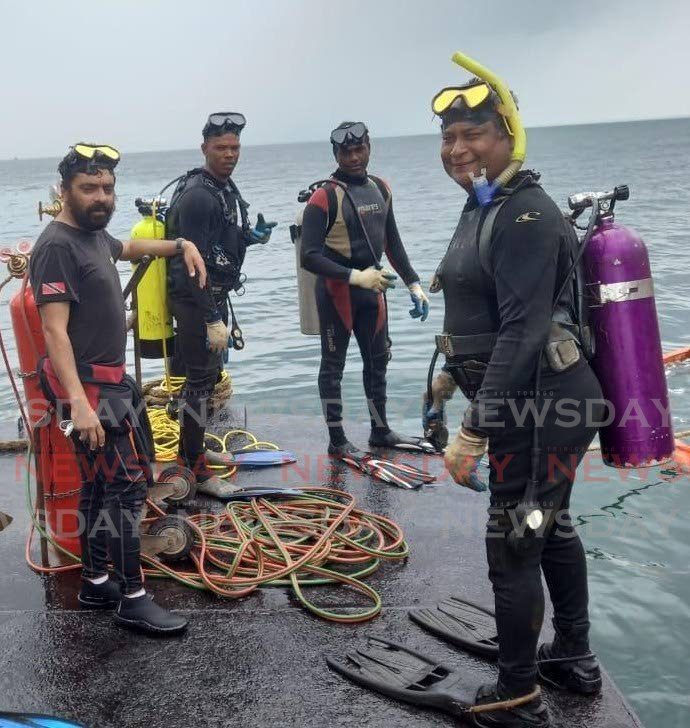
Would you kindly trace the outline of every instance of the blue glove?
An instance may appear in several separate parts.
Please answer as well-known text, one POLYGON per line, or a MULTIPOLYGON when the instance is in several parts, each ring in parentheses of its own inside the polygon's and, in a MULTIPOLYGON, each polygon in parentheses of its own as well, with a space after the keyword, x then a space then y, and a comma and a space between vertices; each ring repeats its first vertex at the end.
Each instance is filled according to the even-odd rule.
POLYGON ((429 302, 427 296, 425 295, 419 282, 414 282, 407 287, 410 292, 410 295, 414 308, 409 311, 410 316, 413 318, 419 318, 423 322, 427 319, 429 311, 429 302))
POLYGON ((255 227, 250 229, 249 235, 250 239, 249 244, 265 244, 270 240, 272 229, 279 223, 275 222, 266 222, 262 213, 259 213, 257 217, 257 222, 255 227))

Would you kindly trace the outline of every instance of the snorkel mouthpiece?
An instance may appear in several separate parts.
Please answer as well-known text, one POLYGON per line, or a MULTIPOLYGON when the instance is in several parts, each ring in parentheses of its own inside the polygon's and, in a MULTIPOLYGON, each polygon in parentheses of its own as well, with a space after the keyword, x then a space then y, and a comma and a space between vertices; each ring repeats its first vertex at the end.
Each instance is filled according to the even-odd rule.
POLYGON ((504 118, 509 131, 513 137, 513 150, 510 164, 490 184, 485 175, 485 169, 478 177, 472 176, 473 187, 478 201, 482 207, 490 204, 497 190, 513 178, 521 167, 526 155, 526 134, 514 99, 509 89, 497 75, 470 57, 458 51, 452 55, 452 61, 487 83, 499 96, 501 103, 497 110, 504 118))
POLYGON ((482 168, 480 175, 475 176, 473 172, 469 173, 477 200, 481 206, 485 206, 491 203, 498 187, 497 183, 490 183, 486 176, 486 168, 482 168))

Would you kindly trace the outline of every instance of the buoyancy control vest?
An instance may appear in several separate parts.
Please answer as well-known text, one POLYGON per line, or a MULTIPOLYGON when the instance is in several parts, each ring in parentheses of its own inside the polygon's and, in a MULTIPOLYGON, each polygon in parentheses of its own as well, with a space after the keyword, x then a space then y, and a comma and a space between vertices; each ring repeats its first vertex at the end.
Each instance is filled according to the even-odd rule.
MULTIPOLYGON (((209 240, 193 240, 204 259, 213 289, 233 290, 239 283, 241 268, 244 261, 250 230, 248 211, 249 204, 243 199, 233 180, 229 178, 223 188, 202 168, 194 168, 181 177, 172 196, 166 218, 166 237, 171 240, 179 236, 179 204, 184 195, 193 189, 204 189, 218 204, 217 214, 209 227, 209 240)), ((184 266, 176 266, 172 260, 170 266, 171 281, 173 288, 178 270, 185 276, 184 266)))

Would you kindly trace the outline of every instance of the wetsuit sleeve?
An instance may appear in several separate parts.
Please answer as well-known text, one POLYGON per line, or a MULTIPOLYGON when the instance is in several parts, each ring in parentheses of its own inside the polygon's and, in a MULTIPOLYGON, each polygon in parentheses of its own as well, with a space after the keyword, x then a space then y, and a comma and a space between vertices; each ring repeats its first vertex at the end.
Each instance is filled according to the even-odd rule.
POLYGON ((519 196, 506 204, 497 217, 489 249, 490 273, 494 279, 500 324, 498 335, 481 387, 466 414, 463 424, 466 428, 488 435, 491 431, 491 425, 505 420, 496 405, 487 401, 529 396, 533 390, 538 361, 549 334, 556 285, 559 253, 563 238, 562 216, 555 205, 541 193, 541 198, 534 195, 519 196))
MULTIPOLYGON (((177 235, 194 243, 202 256, 206 259, 213 242, 210 238, 212 219, 214 211, 214 201, 210 195, 203 190, 191 189, 182 194, 178 202, 177 219, 177 235)), ((211 291, 209 278, 204 289, 199 288, 195 279, 190 278, 187 282, 187 289, 190 293, 196 306, 202 311, 207 322, 220 319, 211 291)))
POLYGON ((72 301, 79 302, 79 266, 72 253, 68 248, 57 243, 48 242, 31 256, 30 271, 30 281, 33 289, 35 301, 38 306, 46 303, 72 301))
POLYGON ((315 274, 328 278, 345 280, 349 278, 351 269, 339 264, 325 256, 323 251, 328 228, 329 214, 329 203, 327 191, 322 187, 316 190, 310 198, 304 211, 302 223, 301 256, 301 263, 303 268, 315 274))
POLYGON ((386 222, 386 245, 385 252, 392 266, 396 272, 402 279, 406 285, 419 281, 419 277, 412 267, 401 239, 393 211, 392 196, 389 189, 390 200, 388 214, 386 222))

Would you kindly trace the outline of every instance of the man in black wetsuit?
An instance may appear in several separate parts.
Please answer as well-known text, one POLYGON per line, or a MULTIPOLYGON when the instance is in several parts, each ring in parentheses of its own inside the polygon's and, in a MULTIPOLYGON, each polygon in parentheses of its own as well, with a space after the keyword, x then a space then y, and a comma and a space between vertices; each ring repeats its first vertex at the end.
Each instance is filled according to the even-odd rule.
MULTIPOLYGON (((484 167, 489 184, 509 166, 513 144, 504 119, 497 110, 498 97, 490 88, 483 103, 476 104, 478 94, 465 92, 484 83, 477 79, 460 88, 454 101, 438 112, 442 123, 441 159, 448 175, 468 192, 468 199, 449 247, 439 267, 431 290, 443 290, 445 302, 444 334, 436 339, 447 360, 443 371, 434 381, 433 392, 436 407, 459 386, 470 402, 459 432, 446 451, 445 462, 455 481, 470 488, 483 489, 475 469, 489 447, 491 504, 486 543, 490 579, 494 590, 499 643, 499 683, 486 690, 485 702, 531 694, 537 679, 537 643, 543 621, 544 603, 541 576, 543 571, 554 607, 556 640, 539 648, 539 673, 543 680, 580 693, 597 693, 602 685, 598 663, 589 650, 588 592, 585 554, 568 512, 575 470, 597 430, 587 419, 587 403, 601 402, 601 388, 586 359, 588 341, 579 303, 577 280, 574 276, 557 302, 556 296, 566 280, 577 250, 577 238, 560 211, 538 183, 538 174, 520 171, 482 207, 472 185, 484 167), (544 517, 541 528, 517 524, 524 529, 524 538, 516 538, 516 511, 532 473, 533 415, 525 414, 534 403, 536 367, 541 367, 541 404, 550 399, 540 434, 537 499, 544 517), (558 405, 568 399, 567 415, 558 405)), ((550 718, 538 698, 518 710, 476 715, 480 726, 547 726, 550 718)))
POLYGON ((268 243, 274 223, 267 223, 260 213, 255 228, 250 226, 245 203, 231 177, 240 157, 240 134, 246 122, 242 113, 212 113, 204 127, 202 148, 206 166, 189 171, 178 184, 172 197, 166 221, 166 237, 183 237, 195 242, 206 264, 209 280, 204 290, 192 285, 182 266, 174 260, 169 265, 168 289, 172 312, 176 320, 175 356, 186 379, 179 415, 180 427, 179 455, 182 462, 194 472, 200 492, 220 498, 228 498, 232 493, 232 486, 217 476, 208 468, 205 458, 204 436, 208 415, 208 401, 223 368, 222 357, 228 346, 228 295, 241 285, 240 274, 247 246, 268 243))
POLYGON ((428 313, 428 300, 409 261, 398 231, 393 211, 391 189, 383 180, 366 174, 371 150, 368 130, 362 122, 344 122, 331 133, 331 143, 338 168, 332 176, 333 182, 318 188, 310 198, 304 212, 302 224, 302 267, 317 274, 316 299, 320 322, 322 359, 318 380, 320 396, 329 432, 329 454, 337 455, 356 451, 346 437, 342 424, 341 382, 351 333, 355 334, 363 361, 363 380, 371 418, 370 446, 418 449, 418 438, 406 438, 390 430, 386 414, 386 372, 389 355, 387 312, 384 292, 393 286, 394 275, 379 264, 384 251, 393 267, 407 285, 415 307, 410 313, 424 321, 428 313))
POLYGON ((156 605, 144 591, 141 578, 139 524, 146 493, 148 464, 145 437, 137 435, 145 428, 138 416, 141 395, 125 373, 126 321, 124 300, 116 260, 136 260, 146 255, 177 257, 195 286, 205 285, 205 265, 195 246, 187 240, 133 240, 121 242, 105 231, 115 206, 115 168, 120 155, 113 147, 76 144, 59 164, 63 204, 61 212, 42 232, 30 257, 30 280, 39 310, 48 356, 41 365, 41 380, 47 395, 59 411, 65 405, 73 424, 73 441, 82 478, 79 510, 81 518, 82 584, 78 599, 84 608, 116 608, 115 621, 125 626, 156 634, 174 634, 186 629, 187 620, 156 605), (109 579, 106 567, 109 550, 119 583, 109 579))

